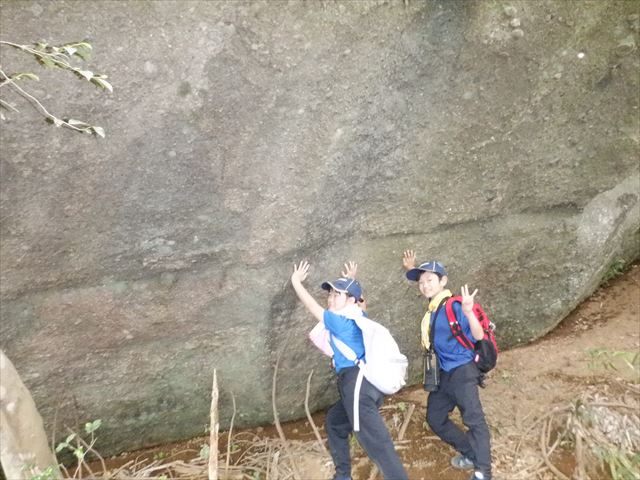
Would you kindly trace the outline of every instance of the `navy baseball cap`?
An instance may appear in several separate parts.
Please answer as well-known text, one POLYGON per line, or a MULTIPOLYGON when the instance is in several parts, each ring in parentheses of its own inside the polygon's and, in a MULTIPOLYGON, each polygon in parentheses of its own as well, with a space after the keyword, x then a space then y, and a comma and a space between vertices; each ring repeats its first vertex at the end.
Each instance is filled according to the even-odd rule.
POLYGON ((362 288, 358 281, 354 279, 341 277, 336 280, 332 282, 324 282, 321 286, 321 288, 328 291, 333 290, 343 293, 346 293, 354 297, 358 302, 361 298, 362 294, 362 288))
POLYGON ((431 272, 437 274, 440 278, 447 275, 446 271, 444 267, 441 262, 435 261, 430 261, 423 263, 418 267, 410 270, 406 272, 406 278, 413 281, 418 281, 420 276, 424 272, 431 272))

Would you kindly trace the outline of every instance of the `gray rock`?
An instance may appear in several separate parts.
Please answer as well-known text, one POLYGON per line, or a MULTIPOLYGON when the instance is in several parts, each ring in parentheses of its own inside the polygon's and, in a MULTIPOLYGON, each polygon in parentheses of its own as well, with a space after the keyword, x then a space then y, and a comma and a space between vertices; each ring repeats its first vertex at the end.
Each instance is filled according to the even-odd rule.
MULTIPOLYGON (((612 261, 638 257, 640 219, 638 193, 638 66, 632 55, 620 56, 615 72, 608 65, 621 37, 610 34, 633 13, 633 2, 611 2, 604 16, 597 2, 585 3, 580 12, 593 35, 547 23, 545 2, 527 2, 527 41, 510 41, 511 30, 492 2, 389 3, 365 2, 125 2, 38 2, 44 12, 37 18, 19 2, 4 2, 0 25, 5 39, 64 41, 93 38, 92 70, 108 74, 115 90, 111 96, 60 72, 38 69, 48 110, 104 126, 105 141, 44 125, 37 113, 20 105, 20 114, 5 112, 0 167, 0 344, 25 380, 50 432, 56 412, 58 425, 102 419, 97 448, 104 454, 201 434, 208 418, 212 370, 218 371, 222 428, 230 421, 232 391, 238 404, 237 427, 271 422, 271 380, 276 357, 281 354, 277 403, 283 420, 302 417, 306 377, 312 368, 311 409, 324 408, 337 397, 327 360, 309 346, 306 336, 314 322, 301 307, 288 283, 292 262, 308 257, 314 266, 307 285, 322 302, 321 281, 336 276, 345 260, 357 260, 371 315, 389 327, 411 360, 410 381, 420 379, 418 324, 425 305, 414 285, 404 280, 400 260, 404 248, 417 249, 420 259, 438 258, 447 265, 454 291, 464 282, 480 289, 479 298, 497 325, 502 348, 525 343, 549 331, 596 287, 612 261), (572 44, 588 53, 589 69, 569 58, 558 54, 572 44), (561 69, 571 81, 543 81, 561 69)), ((35 68, 32 59, 7 51, 2 64, 13 72, 35 68)))
POLYGON ((515 17, 516 13, 517 15, 517 9, 513 6, 509 5, 505 5, 503 9, 504 14, 508 17, 515 17))
POLYGON ((629 54, 635 50, 636 46, 635 38, 633 34, 630 34, 619 42, 616 48, 616 54, 619 56, 625 56, 629 54))

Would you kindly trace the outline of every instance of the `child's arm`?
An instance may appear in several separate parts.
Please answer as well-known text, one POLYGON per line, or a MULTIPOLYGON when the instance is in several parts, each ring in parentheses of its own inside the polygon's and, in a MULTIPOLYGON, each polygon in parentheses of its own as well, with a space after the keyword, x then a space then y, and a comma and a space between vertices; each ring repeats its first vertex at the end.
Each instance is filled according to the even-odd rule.
POLYGON ((301 261, 299 265, 294 265, 294 270, 291 276, 291 283, 299 299, 311 314, 319 321, 323 321, 324 310, 312 296, 308 292, 302 284, 303 281, 307 278, 310 265, 307 261, 301 261))
POLYGON ((469 294, 469 290, 467 285, 465 285, 461 288, 462 300, 461 305, 463 313, 468 318, 471 332, 475 340, 480 340, 484 338, 484 331, 473 311, 474 297, 477 293, 477 289, 476 288, 472 294, 469 294))

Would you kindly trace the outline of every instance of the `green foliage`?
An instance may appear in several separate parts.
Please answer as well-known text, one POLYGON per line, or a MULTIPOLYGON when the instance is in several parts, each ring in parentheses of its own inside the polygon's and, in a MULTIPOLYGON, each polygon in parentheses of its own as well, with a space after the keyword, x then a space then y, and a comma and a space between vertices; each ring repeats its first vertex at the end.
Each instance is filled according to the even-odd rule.
MULTIPOLYGON (((58 479, 55 466, 50 466, 42 472, 36 474, 32 474, 29 476, 29 480, 53 480, 58 479)), ((25 465, 24 470, 28 471, 32 471, 35 469, 35 465, 25 465)))
POLYGON ((638 472, 640 472, 640 453, 628 454, 630 453, 617 449, 610 448, 608 449, 602 449, 597 452, 598 457, 608 466, 611 474, 612 480, 638 480, 638 472))
POLYGON ((210 454, 210 448, 208 444, 203 444, 199 452, 199 458, 203 459, 204 460, 208 459, 210 454))
POLYGON ((154 453, 153 458, 154 462, 155 461, 161 460, 167 457, 167 455, 165 452, 159 451, 161 452, 154 453))
POLYGON ((86 423, 85 426, 85 431, 87 434, 91 434, 95 432, 101 425, 102 424, 101 419, 94 420, 96 421, 86 423))
POLYGON ((86 446, 86 450, 81 439, 74 433, 69 434, 65 440, 59 443, 56 447, 55 452, 58 453, 62 452, 63 450, 67 450, 75 456, 79 463, 83 463, 88 452, 93 449, 93 445, 95 444, 94 432, 100 427, 102 423, 100 419, 98 419, 91 422, 87 422, 84 427, 86 433, 92 436, 90 443, 86 446), (76 439, 76 443, 72 443, 74 439, 76 439))
MULTIPOLYGON (((62 44, 57 46, 42 42, 38 42, 32 46, 19 44, 0 40, 0 45, 9 46, 33 57, 44 68, 55 68, 70 72, 80 79, 91 83, 101 89, 113 92, 113 87, 107 80, 107 75, 94 73, 90 70, 74 65, 74 61, 87 61, 90 57, 93 47, 87 41, 62 44)), ((95 135, 104 138, 105 133, 103 128, 75 119, 63 119, 50 113, 37 98, 18 83, 25 79, 36 81, 40 80, 39 76, 31 72, 21 72, 7 75, 0 65, 0 87, 7 85, 12 87, 13 91, 30 101, 48 122, 58 127, 63 126, 79 132, 95 135)), ((18 112, 15 106, 0 97, 0 109, 18 112)), ((0 119, 5 120, 4 116, 0 111, 0 119)))
POLYGON ((604 348, 591 348, 586 351, 589 357, 589 367, 593 369, 600 367, 605 369, 617 371, 618 369, 615 364, 617 358, 632 370, 637 372, 640 371, 640 353, 631 351, 616 351, 604 348))
POLYGON ((620 259, 617 259, 610 264, 605 273, 603 277, 603 283, 606 283, 619 276, 626 270, 626 265, 624 261, 620 259))
POLYGON ((74 433, 68 436, 63 442, 60 442, 57 446, 55 450, 56 453, 59 453, 66 448, 72 448, 70 442, 75 438, 76 434, 74 433))
POLYGON ((351 455, 352 457, 357 455, 358 453, 362 451, 361 447, 359 443, 355 434, 351 434, 349 438, 349 443, 351 455))

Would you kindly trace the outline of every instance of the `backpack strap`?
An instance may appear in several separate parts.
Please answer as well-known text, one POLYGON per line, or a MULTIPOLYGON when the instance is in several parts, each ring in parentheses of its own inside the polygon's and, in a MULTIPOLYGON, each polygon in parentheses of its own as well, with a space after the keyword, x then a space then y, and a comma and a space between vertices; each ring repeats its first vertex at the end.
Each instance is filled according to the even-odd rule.
POLYGON ((446 297, 441 301, 436 309, 432 314, 430 319, 429 334, 429 349, 431 352, 435 352, 435 322, 437 319, 438 314, 443 305, 445 305, 450 297, 446 297))
POLYGON ((363 356, 359 358, 356 354, 353 349, 339 339, 335 335, 331 334, 330 335, 335 345, 344 357, 353 362, 354 362, 354 365, 359 366, 362 361, 363 356))
POLYGON ((452 334, 461 345, 467 349, 474 350, 474 345, 463 332, 461 327, 456 317, 455 313, 453 309, 453 303, 457 301, 461 304, 462 298, 461 296, 448 297, 445 307, 447 317, 452 334))
POLYGON ((353 404, 353 429, 356 433, 360 431, 359 410, 359 401, 362 382, 364 377, 364 362, 362 362, 362 358, 358 358, 353 349, 351 348, 335 336, 331 334, 331 337, 335 345, 338 349, 348 360, 353 361, 355 365, 359 367, 358 375, 354 389, 353 404))

